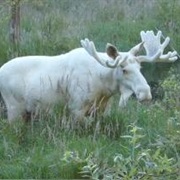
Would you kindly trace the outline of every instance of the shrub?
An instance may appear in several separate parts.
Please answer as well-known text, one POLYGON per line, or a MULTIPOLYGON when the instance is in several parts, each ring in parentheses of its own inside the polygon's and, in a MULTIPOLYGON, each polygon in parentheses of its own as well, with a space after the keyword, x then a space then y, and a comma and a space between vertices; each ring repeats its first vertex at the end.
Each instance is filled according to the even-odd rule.
POLYGON ((180 104, 180 76, 177 71, 176 69, 171 69, 168 74, 168 77, 163 81, 162 86, 164 88, 165 96, 163 102, 165 105, 167 109, 171 109, 172 111, 179 110, 180 104))

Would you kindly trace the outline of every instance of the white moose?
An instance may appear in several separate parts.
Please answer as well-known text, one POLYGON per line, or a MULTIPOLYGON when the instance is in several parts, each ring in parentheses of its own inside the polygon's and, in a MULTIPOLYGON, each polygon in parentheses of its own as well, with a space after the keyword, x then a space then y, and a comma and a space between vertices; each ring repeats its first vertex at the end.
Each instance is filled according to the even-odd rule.
POLYGON ((159 31, 156 36, 153 31, 141 32, 141 35, 142 42, 134 47, 128 52, 118 52, 117 48, 111 44, 107 44, 106 50, 107 54, 98 52, 96 50, 93 42, 86 39, 81 41, 83 48, 77 48, 65 54, 54 56, 28 56, 15 58, 4 64, 0 69, 0 91, 7 107, 8 118, 9 122, 22 117, 26 119, 31 118, 31 115, 41 110, 51 109, 55 105, 59 103, 64 104, 70 111, 75 118, 80 119, 99 109, 104 110, 110 97, 117 93, 120 94, 119 106, 124 106, 133 92, 139 101, 148 100, 152 99, 151 95, 150 88, 140 71, 140 62, 147 62, 159 61, 166 62, 172 62, 177 59, 176 52, 170 52, 164 55, 163 52, 165 48, 169 43, 170 38, 167 37, 161 45, 161 32, 159 31), (136 55, 144 46, 147 55, 136 55))

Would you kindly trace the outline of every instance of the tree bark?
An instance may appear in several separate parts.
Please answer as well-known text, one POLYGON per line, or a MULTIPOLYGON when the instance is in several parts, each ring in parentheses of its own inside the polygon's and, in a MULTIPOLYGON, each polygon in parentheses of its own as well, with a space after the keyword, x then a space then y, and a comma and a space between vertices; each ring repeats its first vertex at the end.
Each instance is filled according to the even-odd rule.
POLYGON ((10 42, 12 43, 13 47, 13 48, 17 53, 19 43, 20 41, 20 0, 11 0, 11 12, 10 27, 10 42))

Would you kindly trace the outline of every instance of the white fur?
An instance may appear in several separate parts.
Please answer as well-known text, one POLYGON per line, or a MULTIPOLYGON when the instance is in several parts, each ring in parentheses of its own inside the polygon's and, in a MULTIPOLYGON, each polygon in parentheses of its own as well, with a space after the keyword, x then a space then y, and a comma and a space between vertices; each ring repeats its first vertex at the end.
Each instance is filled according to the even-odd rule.
MULTIPOLYGON (((104 67, 88 54, 84 48, 77 48, 65 54, 56 56, 28 56, 15 58, 4 64, 0 69, 0 90, 6 105, 8 113, 8 119, 10 122, 18 118, 27 112, 32 113, 39 109, 47 110, 48 109, 59 103, 66 105, 75 117, 81 118, 91 112, 93 107, 100 107, 105 108, 107 100, 113 95, 117 93, 121 93, 120 103, 121 107, 125 105, 129 97, 134 92, 139 100, 147 99, 151 99, 150 89, 144 77, 140 72, 140 65, 134 60, 134 56, 130 56, 127 52, 121 55, 130 57, 126 62, 125 67, 128 73, 124 75, 121 67, 111 68, 104 67)), ((112 59, 105 53, 97 53, 101 58, 112 59)))

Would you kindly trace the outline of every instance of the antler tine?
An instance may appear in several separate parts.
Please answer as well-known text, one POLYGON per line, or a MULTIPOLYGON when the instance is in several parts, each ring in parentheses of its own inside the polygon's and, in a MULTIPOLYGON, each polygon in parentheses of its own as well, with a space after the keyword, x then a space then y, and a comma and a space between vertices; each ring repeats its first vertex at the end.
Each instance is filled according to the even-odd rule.
POLYGON ((82 46, 89 54, 93 56, 93 54, 94 56, 93 51, 96 51, 94 44, 91 40, 90 42, 89 39, 85 38, 85 39, 80 41, 82 46))
POLYGON ((90 40, 86 38, 85 40, 81 40, 81 44, 84 49, 93 57, 102 65, 105 67, 113 68, 117 67, 117 64, 118 66, 120 59, 121 61, 121 56, 118 56, 113 62, 109 60, 105 60, 99 57, 98 55, 93 41, 90 41, 90 40))
MULTIPOLYGON (((174 46, 173 48, 171 44, 169 44, 170 49, 174 52, 176 52, 178 58, 180 59, 180 54, 178 53, 177 52, 174 48, 174 46)), ((161 33, 161 37, 165 40, 166 40, 165 36, 162 34, 161 33)), ((160 31, 156 26, 155 29, 159 32, 160 31)))
POLYGON ((117 66, 121 66, 119 65, 127 59, 127 58, 122 59, 122 57, 120 55, 118 56, 117 57, 114 61, 113 63, 108 61, 106 61, 106 63, 107 67, 114 68, 119 67, 117 66))
POLYGON ((177 60, 178 59, 176 51, 171 52, 171 51, 166 54, 163 54, 165 48, 169 45, 170 39, 169 37, 164 37, 164 41, 165 42, 161 43, 162 32, 160 31, 157 32, 157 35, 155 35, 153 31, 145 31, 147 32, 141 31, 140 34, 141 38, 144 43, 144 47, 146 52, 146 56, 142 56, 139 58, 141 62, 173 62, 177 60))
POLYGON ((177 52, 175 51, 171 52, 166 53, 168 54, 162 55, 161 56, 161 60, 160 58, 158 62, 172 62, 176 61, 178 59, 177 54, 177 52), (168 58, 168 61, 167 60, 168 58))
POLYGON ((106 63, 99 58, 97 54, 96 48, 95 47, 94 42, 93 42, 86 38, 85 40, 81 40, 81 44, 84 49, 93 57, 102 65, 106 67, 106 63))

